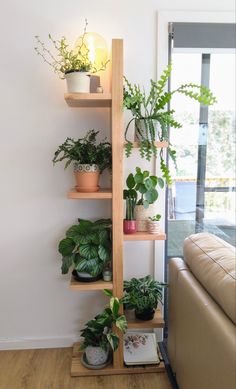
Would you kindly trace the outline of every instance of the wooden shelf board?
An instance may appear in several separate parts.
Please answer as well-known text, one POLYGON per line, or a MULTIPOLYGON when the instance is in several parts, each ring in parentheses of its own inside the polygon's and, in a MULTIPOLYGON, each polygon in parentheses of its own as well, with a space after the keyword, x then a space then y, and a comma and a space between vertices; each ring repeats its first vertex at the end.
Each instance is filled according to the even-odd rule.
POLYGON ((135 317, 134 311, 128 310, 125 311, 125 315, 127 319, 128 323, 128 328, 138 329, 139 328, 163 328, 165 324, 161 313, 159 309, 157 309, 154 316, 153 320, 144 321, 140 320, 135 317))
POLYGON ((97 192, 89 192, 84 193, 80 192, 77 192, 75 188, 74 188, 70 190, 70 191, 67 195, 68 198, 71 199, 95 199, 100 200, 111 199, 112 197, 112 193, 111 189, 101 189, 97 192))
POLYGON ((162 362, 158 365, 145 365, 128 367, 124 366, 120 368, 114 368, 112 364, 103 369, 95 370, 88 369, 82 365, 81 361, 81 357, 84 352, 79 350, 79 343, 75 343, 73 349, 71 369, 71 376, 86 376, 109 375, 113 375, 132 374, 155 373, 166 371, 165 370, 164 362, 162 362))
POLYGON ((111 101, 112 101, 110 93, 65 93, 64 97, 67 103, 70 107, 86 107, 90 108, 91 107, 95 108, 98 107, 98 108, 103 107, 111 107, 111 101))
MULTIPOLYGON (((155 144, 157 148, 167 148, 168 146, 168 142, 166 141, 160 142, 162 141, 155 141, 154 144, 155 144)), ((132 142, 133 148, 139 148, 140 144, 140 142, 132 142)), ((127 142, 124 142, 124 146, 125 146, 127 142)))
POLYGON ((72 274, 70 284, 70 289, 77 291, 85 291, 100 290, 107 289, 112 290, 113 288, 113 284, 112 282, 108 282, 101 280, 89 283, 87 282, 82 282, 76 281, 72 274))
POLYGON ((166 234, 162 232, 161 232, 157 234, 151 234, 147 232, 137 232, 134 234, 124 234, 124 240, 128 241, 132 241, 153 240, 165 240, 166 238, 166 234))

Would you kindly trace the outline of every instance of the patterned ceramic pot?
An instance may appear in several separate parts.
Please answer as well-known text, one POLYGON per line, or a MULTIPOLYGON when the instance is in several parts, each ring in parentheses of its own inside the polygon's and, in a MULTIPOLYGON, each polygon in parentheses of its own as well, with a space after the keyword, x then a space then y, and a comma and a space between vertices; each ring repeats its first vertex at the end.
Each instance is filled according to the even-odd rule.
POLYGON ((136 205, 134 210, 136 222, 137 222, 137 231, 147 231, 148 229, 147 222, 149 217, 153 216, 155 213, 155 204, 150 204, 148 208, 146 209, 142 206, 144 205, 136 205))
POLYGON ((104 350, 100 347, 87 346, 85 350, 86 358, 89 364, 95 366, 101 365, 107 362, 109 354, 109 349, 105 350, 107 351, 104 350))
POLYGON ((76 182, 76 190, 79 192, 97 192, 99 189, 99 184, 98 186, 100 175, 100 171, 98 165, 94 164, 93 165, 85 164, 81 164, 75 163, 74 166, 74 171, 76 182))
POLYGON ((160 222, 156 221, 154 221, 148 220, 147 223, 147 229, 149 233, 154 234, 158 234, 160 231, 160 222))
POLYGON ((87 72, 73 72, 65 74, 65 78, 67 83, 67 87, 68 93, 89 93, 90 91, 90 74, 87 72))

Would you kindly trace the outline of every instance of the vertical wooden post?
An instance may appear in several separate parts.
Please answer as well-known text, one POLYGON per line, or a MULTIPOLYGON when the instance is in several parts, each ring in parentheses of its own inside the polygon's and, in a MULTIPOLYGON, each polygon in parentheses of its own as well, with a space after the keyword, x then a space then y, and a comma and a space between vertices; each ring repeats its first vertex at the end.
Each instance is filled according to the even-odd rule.
MULTIPOLYGON (((115 297, 121 298, 123 294, 123 146, 124 142, 123 135, 123 114, 122 110, 123 100, 123 40, 119 39, 113 39, 112 42, 112 210, 113 232, 113 293, 115 297)), ((120 344, 118 349, 114 354, 114 358, 113 363, 115 368, 119 368, 123 367, 123 338, 119 332, 120 340, 120 344)))

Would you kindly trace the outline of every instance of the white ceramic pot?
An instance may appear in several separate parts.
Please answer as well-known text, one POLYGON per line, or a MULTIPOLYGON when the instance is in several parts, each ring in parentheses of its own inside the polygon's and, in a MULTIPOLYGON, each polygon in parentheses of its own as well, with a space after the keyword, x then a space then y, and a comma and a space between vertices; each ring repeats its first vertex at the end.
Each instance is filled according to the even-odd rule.
POLYGON ((148 218, 153 216, 155 213, 155 204, 150 204, 148 208, 146 209, 142 206, 144 205, 136 205, 134 210, 136 222, 137 222, 137 231, 147 231, 148 229, 147 224, 148 218))
POLYGON ((100 347, 87 346, 85 350, 86 358, 89 364, 95 366, 101 365, 107 362, 109 353, 109 349, 107 349, 107 351, 104 350, 100 347))
POLYGON ((151 119, 145 118, 147 119, 135 119, 135 141, 139 141, 145 139, 146 139, 150 141, 152 140, 151 135, 151 131, 154 131, 154 140, 158 140, 160 139, 160 135, 161 129, 160 124, 157 120, 151 119))
POLYGON ((90 91, 90 74, 87 72, 73 72, 65 74, 65 78, 67 82, 67 87, 68 93, 89 93, 90 91))
POLYGON ((148 220, 147 223, 147 228, 149 233, 154 234, 158 234, 160 231, 160 222, 156 221, 154 221, 148 220))

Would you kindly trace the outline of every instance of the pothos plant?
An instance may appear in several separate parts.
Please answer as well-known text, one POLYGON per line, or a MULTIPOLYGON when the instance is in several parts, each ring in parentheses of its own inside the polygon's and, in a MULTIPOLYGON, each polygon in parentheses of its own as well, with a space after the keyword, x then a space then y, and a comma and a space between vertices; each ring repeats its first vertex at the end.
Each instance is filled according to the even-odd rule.
POLYGON ((135 174, 131 173, 128 176, 126 180, 127 189, 124 189, 123 194, 123 199, 134 199, 136 205, 144 205, 144 208, 148 208, 149 204, 153 204, 157 200, 158 196, 157 185, 161 188, 165 187, 164 186, 164 182, 162 178, 159 178, 153 175, 151 176, 149 172, 145 170, 143 171, 137 166, 135 174))
MULTIPOLYGON (((191 99, 193 99, 204 105, 211 105, 215 103, 216 99, 208 88, 203 85, 199 85, 191 83, 181 85, 176 89, 170 92, 166 91, 168 82, 171 75, 172 67, 170 63, 162 73, 160 79, 156 82, 150 79, 150 89, 148 93, 137 84, 132 85, 124 76, 125 83, 124 90, 124 98, 123 103, 124 107, 131 111, 133 116, 126 128, 125 134, 126 144, 125 148, 127 158, 131 155, 133 144, 127 137, 130 124, 135 120, 135 127, 140 143, 140 156, 150 161, 152 155, 157 156, 157 148, 155 144, 155 140, 164 141, 168 142, 167 152, 176 166, 176 151, 171 147, 169 136, 169 127, 179 128, 183 125, 174 119, 175 110, 169 108, 169 104, 173 96, 178 93, 186 96, 191 99), (156 128, 156 123, 159 123, 159 129, 156 128), (143 120, 143 125, 140 124, 143 120)), ((163 176, 166 180, 167 184, 171 183, 170 173, 165 163, 163 153, 163 148, 160 148, 160 156, 161 168, 163 176)))
POLYGON ((84 349, 89 346, 100 347, 106 351, 110 345, 114 352, 118 348, 119 342, 119 336, 112 330, 117 327, 122 333, 126 332, 127 326, 127 321, 124 315, 122 315, 118 312, 122 301, 117 298, 118 297, 113 297, 112 292, 108 290, 104 290, 104 292, 110 299, 109 305, 98 315, 93 319, 86 323, 85 328, 81 330, 81 335, 84 339, 80 349, 84 349))
POLYGON ((61 240, 59 244, 58 250, 62 256, 62 264, 61 268, 62 274, 66 274, 71 266, 79 272, 84 272, 88 273, 92 276, 95 277, 101 273, 104 267, 111 259, 111 219, 100 219, 94 222, 87 220, 79 219, 79 223, 70 227, 66 232, 66 237, 61 240))
POLYGON ((101 64, 100 68, 96 68, 96 66, 90 61, 89 54, 89 49, 85 43, 85 36, 87 32, 87 27, 88 23, 85 19, 85 25, 82 37, 81 38, 79 44, 77 44, 75 48, 71 48, 65 36, 58 40, 54 39, 51 34, 48 35, 49 39, 49 43, 52 45, 51 49, 46 46, 39 36, 35 36, 36 42, 35 50, 38 55, 42 57, 43 61, 49 65, 59 77, 59 78, 64 79, 66 74, 74 72, 87 72, 94 73, 105 69, 107 64, 109 60, 101 64))

